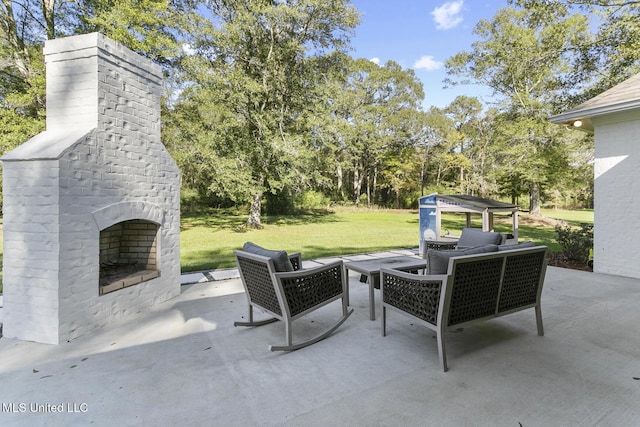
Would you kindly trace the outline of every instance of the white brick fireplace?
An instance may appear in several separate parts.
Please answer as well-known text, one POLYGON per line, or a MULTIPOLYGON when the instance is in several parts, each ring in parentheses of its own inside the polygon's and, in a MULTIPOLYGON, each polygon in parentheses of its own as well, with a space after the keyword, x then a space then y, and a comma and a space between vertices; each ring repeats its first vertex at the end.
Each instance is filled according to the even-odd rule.
POLYGON ((47 111, 46 130, 3 157, 3 186, 4 242, 3 277, 4 294, 3 333, 5 337, 56 344, 72 339, 125 316, 147 309, 180 293, 179 233, 180 226, 179 197, 180 180, 179 170, 160 140, 160 96, 162 72, 158 66, 100 34, 95 33, 48 41, 45 46, 47 111))

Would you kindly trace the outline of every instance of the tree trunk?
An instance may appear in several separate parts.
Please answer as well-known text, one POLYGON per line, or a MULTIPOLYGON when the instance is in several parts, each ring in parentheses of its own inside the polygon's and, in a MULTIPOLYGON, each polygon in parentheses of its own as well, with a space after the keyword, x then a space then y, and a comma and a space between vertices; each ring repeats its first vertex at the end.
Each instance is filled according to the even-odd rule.
POLYGON ((530 215, 537 216, 541 216, 540 199, 540 186, 538 182, 532 182, 530 189, 530 215))
POLYGON ((251 201, 249 218, 247 219, 246 226, 250 228, 262 228, 261 221, 261 205, 262 193, 255 193, 251 201))
POLYGON ((362 177, 360 173, 358 165, 356 164, 354 168, 354 180, 353 187, 354 195, 353 193, 355 205, 357 206, 359 205, 359 201, 362 183, 362 177))
POLYGON ((378 201, 377 180, 378 174, 378 168, 377 163, 374 169, 373 183, 372 192, 372 196, 370 205, 373 204, 373 205, 377 205, 378 201))
POLYGON ((367 170, 366 186, 367 206, 367 207, 371 207, 371 171, 367 170))
POLYGON ((340 200, 344 200, 343 181, 343 173, 342 166, 338 163, 336 172, 337 178, 337 193, 340 199, 340 200))
POLYGON ((13 64, 18 70, 21 77, 26 81, 29 77, 30 72, 27 64, 27 53, 24 41, 18 34, 18 25, 14 19, 13 2, 10 0, 2 0, 2 3, 5 10, 0 16, 3 26, 3 37, 7 42, 10 47, 13 64))
POLYGON ((47 39, 51 40, 56 38, 55 29, 55 0, 42 0, 41 4, 42 6, 42 10, 46 25, 47 39))
POLYGON ((426 166, 425 161, 422 161, 421 164, 420 174, 421 190, 421 196, 424 196, 425 188, 425 170, 426 166))

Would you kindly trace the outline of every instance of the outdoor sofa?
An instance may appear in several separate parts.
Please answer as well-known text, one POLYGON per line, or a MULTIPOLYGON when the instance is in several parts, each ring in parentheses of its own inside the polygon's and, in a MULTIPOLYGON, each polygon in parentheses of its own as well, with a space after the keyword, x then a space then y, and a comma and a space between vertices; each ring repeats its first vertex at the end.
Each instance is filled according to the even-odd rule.
POLYGON ((546 267, 547 247, 528 242, 518 245, 490 245, 462 250, 447 251, 429 250, 425 255, 427 259, 427 274, 416 274, 381 268, 382 336, 386 335, 387 309, 392 309, 419 321, 436 333, 440 365, 443 371, 448 371, 444 338, 445 332, 531 308, 535 310, 538 335, 544 335, 540 302, 546 267))

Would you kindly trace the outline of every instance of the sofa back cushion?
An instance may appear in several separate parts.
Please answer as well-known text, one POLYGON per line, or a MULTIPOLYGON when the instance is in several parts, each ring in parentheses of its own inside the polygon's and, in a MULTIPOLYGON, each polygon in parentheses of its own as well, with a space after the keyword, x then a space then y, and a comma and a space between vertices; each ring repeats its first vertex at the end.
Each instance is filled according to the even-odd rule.
POLYGON ((294 268, 290 260, 286 251, 282 250, 269 250, 262 247, 251 242, 246 242, 243 246, 243 251, 258 255, 263 256, 270 258, 273 262, 276 272, 285 272, 294 271, 294 268))
POLYGON ((464 228, 462 231, 461 236, 457 243, 457 246, 462 247, 476 247, 490 244, 499 245, 503 242, 503 235, 496 232, 487 232, 474 228, 464 228))
POLYGON ((521 243, 509 245, 500 245, 498 248, 499 251, 505 251, 519 249, 529 248, 534 247, 536 246, 535 242, 530 241, 526 241, 521 243))
POLYGON ((494 252, 498 251, 498 245, 494 244, 488 244, 482 246, 465 249, 440 251, 433 249, 428 250, 426 255, 427 263, 426 274, 447 274, 448 270, 449 259, 453 257, 478 254, 494 252))

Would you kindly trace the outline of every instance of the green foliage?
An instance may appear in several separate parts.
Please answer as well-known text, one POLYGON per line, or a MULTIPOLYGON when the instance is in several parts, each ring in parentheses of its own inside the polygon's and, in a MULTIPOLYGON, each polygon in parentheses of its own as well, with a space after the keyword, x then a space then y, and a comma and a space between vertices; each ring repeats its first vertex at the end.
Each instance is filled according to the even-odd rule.
MULTIPOLYGON (((529 205, 531 212, 539 214, 541 198, 545 188, 553 188, 563 179, 562 172, 571 170, 569 163, 568 145, 564 143, 561 127, 549 123, 548 117, 554 109, 554 104, 559 102, 558 93, 563 90, 576 90, 564 86, 573 58, 566 53, 576 49, 588 40, 590 35, 587 17, 579 13, 570 14, 566 7, 545 2, 528 9, 503 8, 489 21, 480 21, 474 30, 481 40, 474 43, 472 51, 459 53, 447 61, 448 74, 460 78, 463 82, 472 81, 491 87, 503 100, 503 109, 498 122, 494 155, 501 166, 496 172, 496 180, 503 184, 502 191, 516 198, 526 189, 530 197, 529 205)), ((449 84, 456 84, 461 82, 449 79, 449 84)))
POLYGON ((640 2, 617 0, 613 1, 603 0, 563 0, 551 2, 544 0, 511 0, 509 1, 529 10, 563 9, 572 11, 590 20, 590 36, 577 40, 564 54, 572 59, 571 66, 563 76, 563 89, 559 96, 558 111, 570 108, 601 93, 640 71, 640 2))
POLYGON ((474 31, 479 41, 447 61, 448 84, 479 83, 493 90, 501 102, 489 110, 473 97, 460 96, 445 108, 421 112, 424 90, 414 71, 391 61, 381 65, 347 55, 351 35, 358 22, 358 13, 348 1, 311 0, 272 2, 245 0, 213 0, 200 4, 187 0, 166 0, 57 2, 29 0, 3 3, 0 12, 3 24, 0 48, 0 155, 39 132, 44 126, 44 71, 41 46, 45 39, 97 30, 164 66, 167 93, 163 100, 162 139, 181 168, 185 206, 250 206, 259 219, 260 212, 294 212, 306 203, 300 198, 308 191, 330 195, 330 200, 368 206, 409 207, 431 187, 442 193, 458 193, 509 199, 535 211, 540 206, 593 206, 593 137, 548 123, 548 116, 596 94, 640 70, 639 2, 512 0, 492 18, 478 23, 474 31))
POLYGON ((285 189, 284 191, 281 191, 276 194, 270 193, 266 193, 264 196, 264 202, 262 206, 263 211, 268 215, 291 215, 295 213, 295 196, 285 189))
POLYGON ((316 210, 327 209, 331 203, 331 200, 324 194, 318 191, 308 190, 302 194, 298 203, 298 208, 303 211, 316 210))
POLYGON ((413 146, 419 141, 424 118, 419 111, 420 100, 424 95, 422 86, 412 70, 406 70, 392 60, 380 66, 362 58, 347 61, 344 80, 335 95, 335 102, 327 106, 325 128, 313 131, 329 145, 328 158, 335 161, 334 169, 340 169, 342 180, 336 183, 338 193, 345 194, 344 199, 366 206, 382 202, 379 198, 381 189, 390 189, 397 200, 399 193, 410 187, 412 182, 419 184, 419 177, 413 156, 413 146))
POLYGON ((578 229, 568 226, 556 226, 555 231, 557 235, 557 240, 568 259, 580 262, 586 263, 589 256, 589 252, 593 247, 593 224, 586 224, 582 223, 578 229))
MULTIPOLYGON (((357 22, 355 10, 344 0, 335 1, 305 0, 297 2, 260 2, 245 0, 223 1, 214 0, 205 4, 212 18, 194 38, 194 54, 184 59, 186 78, 193 82, 176 103, 176 109, 188 113, 189 123, 201 131, 192 136, 184 132, 185 122, 176 122, 171 144, 175 147, 190 145, 207 171, 203 174, 201 168, 193 174, 192 185, 251 204, 250 223, 260 222, 262 196, 268 194, 299 193, 322 179, 316 172, 317 153, 312 143, 310 126, 327 86, 318 81, 319 76, 327 77, 334 74, 333 68, 340 65, 332 51, 345 49, 349 34, 357 22), (217 165, 224 165, 214 173, 208 173, 217 165)), ((277 203, 270 195, 267 204, 274 208, 277 203)))
POLYGON ((86 0, 78 3, 78 26, 77 31, 81 33, 99 32, 162 65, 175 67, 179 65, 179 61, 183 50, 183 40, 180 36, 191 29, 201 21, 200 16, 194 11, 195 6, 188 1, 182 0, 173 1, 161 0, 150 0, 122 1, 86 0))

